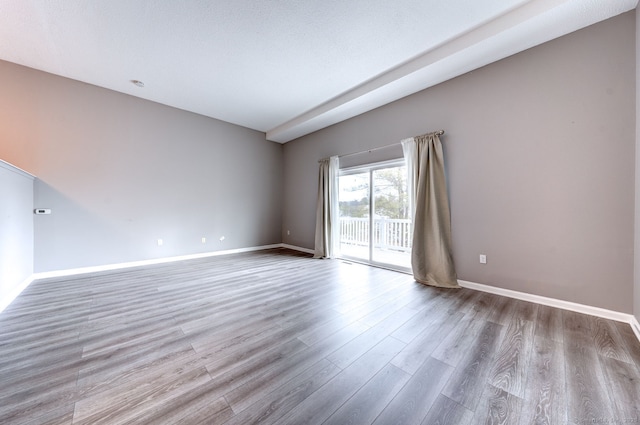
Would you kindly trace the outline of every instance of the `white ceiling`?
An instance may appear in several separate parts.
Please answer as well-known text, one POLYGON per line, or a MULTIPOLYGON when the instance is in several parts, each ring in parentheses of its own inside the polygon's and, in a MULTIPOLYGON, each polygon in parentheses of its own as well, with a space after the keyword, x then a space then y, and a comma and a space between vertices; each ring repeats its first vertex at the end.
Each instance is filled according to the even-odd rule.
POLYGON ((265 132, 270 140, 284 143, 536 45, 635 8, 638 0, 182 0, 0 0, 0 59, 147 99, 265 132), (143 80, 145 88, 135 87, 130 80, 143 80))

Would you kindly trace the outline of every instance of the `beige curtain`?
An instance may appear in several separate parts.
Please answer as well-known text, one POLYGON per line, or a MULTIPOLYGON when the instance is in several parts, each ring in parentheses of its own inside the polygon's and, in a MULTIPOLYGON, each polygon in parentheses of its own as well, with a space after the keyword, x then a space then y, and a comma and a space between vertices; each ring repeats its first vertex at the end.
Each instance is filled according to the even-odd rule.
POLYGON ((338 156, 334 156, 320 161, 319 170, 318 192, 316 216, 316 225, 314 258, 333 258, 338 255, 339 235, 338 183, 339 165, 338 156))
POLYGON ((414 278, 421 283, 438 287, 459 288, 453 259, 449 202, 446 185, 442 144, 437 134, 428 134, 401 141, 409 173, 409 193, 413 196, 410 200, 413 216, 413 237, 411 259, 414 278))

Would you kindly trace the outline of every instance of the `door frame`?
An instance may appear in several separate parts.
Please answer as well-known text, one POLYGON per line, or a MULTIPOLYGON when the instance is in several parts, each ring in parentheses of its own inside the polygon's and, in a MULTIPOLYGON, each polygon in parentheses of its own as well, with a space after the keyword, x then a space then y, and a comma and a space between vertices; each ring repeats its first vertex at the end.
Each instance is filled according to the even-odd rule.
MULTIPOLYGON (((373 175, 374 171, 384 169, 402 166, 407 166, 403 157, 398 159, 390 160, 360 165, 339 169, 338 180, 343 176, 347 176, 353 174, 359 174, 367 172, 369 176, 369 234, 368 259, 364 259, 359 257, 355 257, 343 254, 340 249, 339 257, 351 261, 403 272, 412 273, 411 266, 405 267, 394 264, 377 261, 373 261, 374 239, 374 235, 375 203, 373 175)), ((340 201, 339 196, 340 190, 338 188, 338 204, 340 201)), ((341 231, 339 244, 341 246, 341 231)))

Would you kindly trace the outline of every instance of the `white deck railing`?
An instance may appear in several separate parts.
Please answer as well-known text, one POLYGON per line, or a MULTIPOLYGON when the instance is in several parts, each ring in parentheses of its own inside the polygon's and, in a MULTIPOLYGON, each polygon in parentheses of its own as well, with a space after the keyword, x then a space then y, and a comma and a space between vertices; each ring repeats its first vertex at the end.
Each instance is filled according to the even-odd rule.
MULTIPOLYGON (((407 219, 396 219, 374 218, 373 222, 374 230, 373 234, 374 240, 374 248, 387 249, 405 252, 411 252, 412 232, 411 221, 407 219)), ((340 217, 340 238, 341 244, 364 246, 369 246, 369 230, 370 218, 340 217)))

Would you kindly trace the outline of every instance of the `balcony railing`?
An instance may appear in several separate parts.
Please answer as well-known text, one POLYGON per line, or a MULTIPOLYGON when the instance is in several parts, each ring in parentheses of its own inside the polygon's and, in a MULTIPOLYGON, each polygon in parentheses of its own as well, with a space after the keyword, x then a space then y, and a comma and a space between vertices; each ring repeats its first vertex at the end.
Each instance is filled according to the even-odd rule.
MULTIPOLYGON (((374 248, 405 252, 411 252, 412 234, 411 221, 407 219, 398 219, 374 218, 373 223, 373 244, 374 248)), ((369 233, 370 218, 340 217, 340 240, 341 244, 360 246, 369 246, 369 233)))

